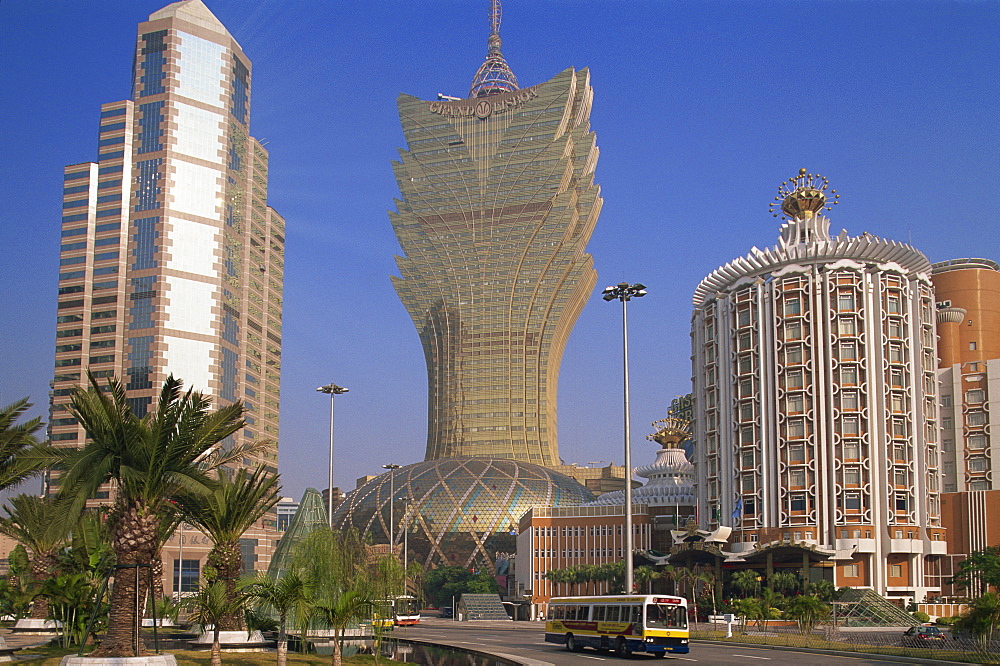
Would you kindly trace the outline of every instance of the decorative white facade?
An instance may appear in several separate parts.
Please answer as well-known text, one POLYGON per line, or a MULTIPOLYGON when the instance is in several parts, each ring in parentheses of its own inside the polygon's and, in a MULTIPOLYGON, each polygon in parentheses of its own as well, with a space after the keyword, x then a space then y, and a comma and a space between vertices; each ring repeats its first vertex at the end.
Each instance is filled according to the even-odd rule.
POLYGON ((829 236, 829 219, 818 213, 825 205, 825 180, 802 171, 778 197, 787 218, 776 246, 734 260, 707 276, 695 291, 692 325, 696 458, 700 517, 709 530, 723 523, 735 526, 730 548, 737 553, 752 550, 757 543, 786 539, 835 551, 836 584, 867 587, 887 596, 921 597, 932 590, 924 582, 925 559, 946 552, 940 523, 935 318, 930 262, 913 247, 867 234, 829 236))

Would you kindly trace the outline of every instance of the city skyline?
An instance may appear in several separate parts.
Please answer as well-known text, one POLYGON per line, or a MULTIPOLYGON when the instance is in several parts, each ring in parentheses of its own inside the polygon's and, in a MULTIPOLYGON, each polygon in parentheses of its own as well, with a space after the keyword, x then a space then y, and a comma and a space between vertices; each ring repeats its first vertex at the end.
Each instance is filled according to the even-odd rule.
MULTIPOLYGON (((773 245, 773 220, 765 208, 774 184, 802 166, 829 176, 844 202, 830 215, 833 227, 910 243, 932 260, 1000 256, 996 223, 969 189, 997 180, 997 97, 970 73, 997 59, 997 8, 986 3, 921 4, 883 4, 776 3, 635 3, 623 14, 617 3, 572 3, 576 21, 560 21, 570 2, 505 4, 504 54, 525 88, 569 67, 589 67, 596 92, 591 123, 603 151, 597 173, 606 207, 587 251, 594 256, 599 286, 641 280, 651 291, 631 315, 633 458, 638 465, 653 459, 655 447, 643 448, 644 423, 663 416, 673 395, 690 392, 690 298, 701 277, 748 248, 773 245)), ((324 487, 328 405, 313 389, 332 380, 352 390, 337 401, 337 484, 346 488, 387 461, 404 464, 422 459, 426 436, 425 370, 419 341, 389 282, 398 248, 384 211, 397 189, 388 162, 403 145, 393 102, 400 92, 431 100, 438 92, 462 97, 482 57, 487 3, 389 4, 353 14, 348 9, 260 3, 247 15, 245 4, 221 1, 207 4, 255 61, 254 133, 273 142, 271 200, 288 221, 281 457, 285 494, 298 497, 306 486, 324 487), (368 56, 373 39, 388 46, 368 56), (357 455, 377 445, 385 454, 357 455)), ((22 131, 4 136, 3 274, 9 295, 4 314, 6 356, 0 367, 0 403, 29 395, 43 418, 51 375, 62 167, 69 159, 96 159, 95 123, 103 102, 128 96, 128 73, 116 64, 130 55, 134 26, 165 3, 144 1, 83 7, 5 3, 0 8, 4 102, 0 120, 22 131)), ((567 345, 560 385, 560 454, 566 462, 621 461, 621 370, 618 313, 593 293, 567 345)))

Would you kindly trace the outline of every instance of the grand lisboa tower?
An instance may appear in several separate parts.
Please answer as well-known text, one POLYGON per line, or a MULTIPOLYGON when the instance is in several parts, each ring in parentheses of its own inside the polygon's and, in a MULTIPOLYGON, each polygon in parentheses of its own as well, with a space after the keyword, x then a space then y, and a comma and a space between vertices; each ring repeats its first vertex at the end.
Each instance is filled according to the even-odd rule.
POLYGON ((567 339, 597 280, 587 247, 603 202, 593 176, 599 150, 589 124, 592 95, 588 70, 567 69, 545 83, 522 89, 501 53, 499 0, 492 0, 488 54, 464 99, 444 97, 430 102, 402 94, 397 103, 407 146, 393 166, 401 194, 390 217, 402 251, 393 285, 416 326, 424 351, 428 374, 428 433, 425 462, 390 471, 351 493, 338 510, 335 523, 369 532, 376 541, 399 543, 405 530, 412 560, 468 566, 493 560, 498 552, 514 552, 513 532, 521 515, 533 506, 569 506, 594 499, 585 486, 549 468, 559 463, 556 423, 558 369, 567 339))

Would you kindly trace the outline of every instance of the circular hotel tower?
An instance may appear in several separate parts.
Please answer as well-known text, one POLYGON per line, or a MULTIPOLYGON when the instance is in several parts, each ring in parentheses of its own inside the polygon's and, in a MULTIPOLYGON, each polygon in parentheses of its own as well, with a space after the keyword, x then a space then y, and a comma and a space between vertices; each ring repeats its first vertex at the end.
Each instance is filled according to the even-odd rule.
POLYGON ((732 550, 746 554, 769 542, 797 542, 828 553, 835 567, 835 584, 871 588, 888 597, 921 597, 938 589, 925 583, 925 568, 946 551, 939 506, 935 316, 930 262, 912 246, 872 236, 829 235, 826 178, 803 171, 780 187, 775 203, 784 219, 778 245, 762 251, 756 248, 705 277, 695 291, 692 325, 696 458, 700 514, 710 530, 721 522, 734 524, 732 550))

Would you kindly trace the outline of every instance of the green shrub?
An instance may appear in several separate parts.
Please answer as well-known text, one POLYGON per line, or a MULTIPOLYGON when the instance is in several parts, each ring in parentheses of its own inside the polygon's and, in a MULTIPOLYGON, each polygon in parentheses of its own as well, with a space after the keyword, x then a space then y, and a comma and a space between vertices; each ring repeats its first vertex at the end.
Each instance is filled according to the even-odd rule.
POLYGON ((928 614, 921 611, 915 611, 911 613, 915 619, 921 623, 929 622, 930 618, 928 614))
POLYGON ((936 624, 944 626, 951 626, 957 621, 958 617, 956 616, 952 616, 950 617, 940 617, 936 620, 936 624))

